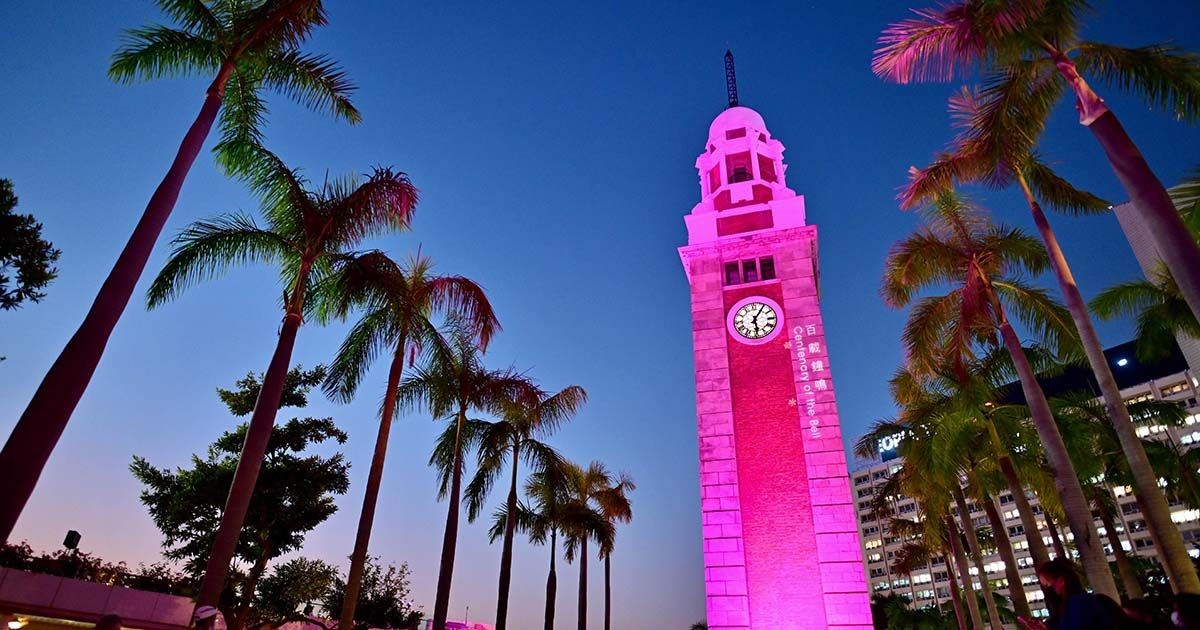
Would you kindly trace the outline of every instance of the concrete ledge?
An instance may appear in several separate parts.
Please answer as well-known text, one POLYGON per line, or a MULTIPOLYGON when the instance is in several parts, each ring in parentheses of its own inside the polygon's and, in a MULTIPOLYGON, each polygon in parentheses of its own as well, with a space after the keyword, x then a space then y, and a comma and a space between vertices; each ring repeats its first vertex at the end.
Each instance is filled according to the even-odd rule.
POLYGON ((89 582, 14 569, 0 568, 0 612, 22 615, 33 615, 94 624, 102 615, 113 614, 122 616, 123 626, 148 630, 175 630, 188 627, 194 603, 190 598, 89 582))

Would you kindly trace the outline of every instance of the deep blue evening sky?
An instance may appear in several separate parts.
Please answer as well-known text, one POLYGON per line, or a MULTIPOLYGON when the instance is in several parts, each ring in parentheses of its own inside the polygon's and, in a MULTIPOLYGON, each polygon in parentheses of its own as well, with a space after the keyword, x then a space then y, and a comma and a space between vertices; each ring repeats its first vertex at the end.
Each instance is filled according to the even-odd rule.
MULTIPOLYGON (((867 67, 879 29, 905 15, 906 2, 687 3, 686 8, 622 2, 566 7, 498 3, 329 2, 331 22, 306 48, 333 54, 356 81, 364 123, 354 128, 273 98, 268 145, 316 180, 385 163, 409 172, 424 194, 412 233, 371 243, 402 256, 422 244, 444 272, 465 274, 485 284, 506 328, 490 353, 492 365, 525 367, 547 387, 582 384, 592 402, 553 442, 576 460, 600 459, 636 478, 635 521, 622 531, 614 561, 615 627, 680 629, 704 617, 688 290, 675 248, 687 238, 682 218, 698 199, 695 157, 702 150, 709 122, 724 107, 722 52, 735 50, 744 105, 756 108, 788 149, 789 183, 807 198, 808 219, 820 227, 824 312, 844 431, 849 438, 891 411, 885 380, 900 358, 898 336, 904 315, 886 310, 876 294, 887 247, 916 223, 892 201, 909 165, 923 164, 950 136, 944 102, 956 85, 893 86, 875 79, 867 67)), ((104 72, 122 29, 160 19, 151 2, 9 2, 4 3, 0 42, 0 176, 14 180, 22 211, 35 213, 63 255, 46 301, 0 317, 0 436, 6 436, 49 364, 76 327, 200 105, 206 80, 169 80, 129 87, 111 84, 104 72)), ((152 313, 135 297, 15 533, 40 548, 55 549, 68 527, 82 531, 85 550, 132 563, 158 560, 159 540, 126 467, 135 452, 162 466, 180 465, 233 423, 213 391, 267 365, 279 320, 279 287, 271 270, 250 268, 203 285, 152 313)), ((424 464, 438 426, 419 413, 398 422, 371 549, 388 561, 411 563, 417 601, 431 612, 445 506, 434 502, 434 475, 424 464)), ((384 370, 375 371, 355 404, 340 406, 316 399, 304 415, 334 415, 351 434, 352 488, 335 516, 310 535, 304 554, 339 563, 349 554, 371 448, 384 370)), ((1101 2, 1087 36, 1130 46, 1167 39, 1200 51, 1200 4, 1179 2, 1101 2)), ((1112 216, 1054 220, 1085 295, 1138 272, 1112 216)), ((1112 105, 1163 180, 1172 184, 1200 161, 1199 132, 1104 89, 1112 105)), ((1094 140, 1064 103, 1053 121, 1044 149, 1070 180, 1116 202, 1122 196, 1094 140)), ((451 614, 492 619, 499 551, 476 524, 462 529, 451 614)), ((228 210, 256 208, 241 186, 221 176, 207 153, 197 161, 142 286, 167 254, 166 239, 190 221, 228 210)), ((547 554, 522 543, 517 546, 513 627, 533 628, 540 620, 547 554)), ((306 366, 329 360, 346 326, 302 329, 295 357, 306 366)), ((561 569, 558 628, 575 627, 574 566, 561 569)), ((1019 194, 990 194, 996 213, 1026 226, 1019 194)), ((1132 326, 1122 322, 1099 325, 1106 344, 1127 340, 1132 326)), ((600 624, 600 571, 592 582, 592 624, 600 624)))

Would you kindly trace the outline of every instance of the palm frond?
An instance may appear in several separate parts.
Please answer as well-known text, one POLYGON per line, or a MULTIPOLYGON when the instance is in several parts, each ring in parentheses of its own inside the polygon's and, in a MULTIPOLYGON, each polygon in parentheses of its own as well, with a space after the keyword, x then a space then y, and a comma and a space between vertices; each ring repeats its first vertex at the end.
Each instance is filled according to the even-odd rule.
POLYGON ((223 53, 216 41, 182 30, 157 25, 127 30, 119 47, 113 56, 108 72, 110 78, 118 82, 128 84, 141 80, 149 80, 172 76, 190 76, 214 74, 222 63, 223 53))
POLYGON ((325 194, 329 242, 336 244, 356 243, 362 239, 388 231, 408 229, 419 197, 418 191, 406 174, 386 168, 376 168, 366 181, 360 184, 354 179, 337 180, 327 185, 325 194))
POLYGON ((944 282, 950 283, 962 279, 962 253, 945 239, 928 230, 921 230, 895 244, 888 254, 885 264, 884 278, 881 292, 887 304, 894 309, 906 306, 921 289, 944 282))
POLYGON ((1135 92, 1141 95, 1149 107, 1169 111, 1178 119, 1193 122, 1200 119, 1200 56, 1171 44, 1158 44, 1136 48, 1128 48, 1092 42, 1082 42, 1076 49, 1075 62, 1081 73, 1095 75, 1103 82, 1122 91, 1135 92))
POLYGON ((219 121, 220 138, 213 150, 218 164, 227 175, 247 179, 254 188, 255 168, 261 168, 266 151, 263 147, 264 138, 262 130, 267 118, 268 108, 259 91, 259 78, 243 71, 235 71, 228 80, 219 121))
POLYGON ((336 62, 324 55, 307 54, 293 48, 271 56, 265 60, 262 78, 264 85, 281 93, 309 109, 327 111, 354 124, 361 122, 361 115, 349 99, 356 88, 336 62))
POLYGON ((1101 213, 1109 211, 1111 204, 1089 192, 1078 189, 1057 174, 1045 163, 1034 157, 1024 166, 1023 173, 1036 196, 1040 201, 1053 210, 1075 216, 1101 213))
POLYGON ((353 326, 340 346, 335 356, 323 385, 323 389, 328 396, 344 403, 348 403, 353 399, 362 380, 378 356, 391 349, 392 334, 390 313, 383 310, 376 310, 367 313, 353 326))
POLYGON ((891 24, 880 35, 871 68, 880 77, 898 83, 917 81, 949 81, 958 74, 990 59, 997 48, 1003 48, 1004 40, 1024 28, 1040 15, 1041 2, 1019 0, 1005 3, 980 2, 946 4, 938 9, 913 9, 914 17, 891 24))
POLYGON ((475 339, 481 350, 486 350, 491 340, 501 329, 498 319, 482 287, 470 279, 460 276, 440 276, 430 278, 427 284, 428 298, 432 311, 454 315, 469 331, 475 339))
POLYGON ((1036 338, 1061 357, 1077 356, 1080 350, 1077 331, 1067 309, 1042 288, 1029 285, 1019 280, 1018 279, 993 280, 993 285, 998 297, 1008 312, 1035 334, 1036 338))
POLYGON ((218 276, 234 266, 251 263, 278 262, 295 256, 293 245, 278 234, 259 228, 250 218, 240 215, 227 214, 212 220, 195 222, 183 230, 172 242, 174 247, 168 260, 147 291, 147 306, 152 309, 172 299, 188 287, 202 280, 218 276))

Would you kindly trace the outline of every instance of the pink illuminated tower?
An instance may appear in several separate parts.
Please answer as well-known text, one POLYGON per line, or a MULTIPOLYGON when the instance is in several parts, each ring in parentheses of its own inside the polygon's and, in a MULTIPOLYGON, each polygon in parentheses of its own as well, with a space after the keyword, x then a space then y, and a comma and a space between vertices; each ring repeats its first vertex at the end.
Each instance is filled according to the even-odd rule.
POLYGON ((730 106, 711 123, 704 152, 697 159, 702 197, 686 220, 689 244, 679 250, 691 286, 708 624, 710 629, 798 630, 812 628, 867 629, 872 627, 868 595, 820 308, 816 227, 805 223, 804 199, 787 187, 782 144, 771 136, 758 112, 738 105, 728 53, 730 106))

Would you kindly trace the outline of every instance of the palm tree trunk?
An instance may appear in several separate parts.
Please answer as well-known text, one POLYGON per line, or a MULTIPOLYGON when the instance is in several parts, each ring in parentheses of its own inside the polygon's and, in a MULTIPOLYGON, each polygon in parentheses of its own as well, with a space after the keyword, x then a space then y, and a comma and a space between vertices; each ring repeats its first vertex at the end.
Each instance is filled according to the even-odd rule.
MULTIPOLYGON (((983 628, 983 623, 969 571, 967 559, 961 545, 960 531, 952 518, 948 513, 945 517, 947 528, 947 533, 958 572, 962 579, 962 591, 971 620, 971 628, 976 629, 983 628)), ((958 607, 956 603, 956 611, 958 607)))
POLYGON ((581 540, 579 553, 580 561, 579 583, 578 594, 578 620, 577 624, 578 630, 586 630, 587 626, 587 565, 588 561, 587 546, 587 537, 585 534, 581 540))
POLYGON ((1158 253, 1168 268, 1193 314, 1200 318, 1200 248, 1190 235, 1160 180, 1154 174, 1141 153, 1119 121, 1079 74, 1073 62, 1061 51, 1049 49, 1060 72, 1074 90, 1081 113, 1081 123, 1089 128, 1103 149, 1113 170, 1148 229, 1158 253))
POLYGON ((387 452, 390 430, 395 410, 397 391, 403 371, 405 340, 402 335, 397 344, 389 372, 377 438, 367 482, 345 589, 339 624, 340 630, 353 630, 354 618, 362 581, 387 452))
POLYGON ((1070 268, 1045 215, 1022 176, 1018 173, 1018 178, 1051 261, 1051 266, 1079 336, 1089 363, 1099 385, 1105 409, 1129 465, 1136 495, 1147 510, 1144 514, 1148 528, 1162 546, 1157 551, 1176 591, 1200 593, 1200 580, 1178 529, 1171 517, 1170 509, 1165 496, 1157 484, 1158 475, 1152 469, 1104 352, 1070 268))
POLYGON ((1116 530, 1114 518, 1103 497, 1098 494, 1103 491, 1098 488, 1093 488, 1093 503, 1100 515, 1116 562, 1126 598, 1131 599, 1141 599, 1143 595, 1136 571, 1123 548, 1120 538, 1116 530))
POLYGON ((80 326, 51 366, 0 452, 0 478, 7 479, 5 491, 0 494, 0 544, 7 541, 69 419, 86 389, 117 323, 128 303, 156 242, 173 209, 190 168, 199 154, 222 105, 225 81, 229 73, 223 71, 209 89, 200 111, 185 135, 170 168, 150 199, 139 221, 80 326))
POLYGON ((253 602, 258 582, 266 567, 269 560, 270 547, 264 546, 250 571, 244 584, 241 601, 234 622, 231 626, 231 630, 241 630, 246 627, 251 606, 253 602))
POLYGON ((1018 372, 1023 392, 1049 464, 1081 558, 1085 574, 1093 590, 1116 600, 1119 595, 1092 521, 1091 512, 1065 445, 1044 394, 1018 337, 1006 317, 998 299, 993 296, 993 308, 998 319, 1001 336, 1018 372))
POLYGON ((1063 540, 1057 527, 1053 519, 1049 513, 1045 512, 1045 519, 1055 552, 1056 558, 1069 558, 1064 545, 1063 540))
POLYGON ((462 459, 461 446, 462 433, 466 418, 466 408, 462 407, 457 415, 456 422, 456 433, 448 512, 439 571, 439 576, 435 601, 433 630, 444 630, 447 618, 456 546, 461 488, 462 459))
POLYGON ((1022 484, 1010 458, 1002 455, 998 459, 999 468, 1006 480, 1009 490, 1012 495, 1025 532, 1030 554, 1036 566, 1040 566, 1049 560, 1049 554, 1041 535, 1036 519, 1022 484))
POLYGON ((954 484, 952 491, 954 500, 959 512, 959 516, 975 566, 979 575, 984 602, 988 612, 988 621, 993 630, 1003 630, 997 607, 995 603, 990 584, 984 565, 982 552, 972 518, 961 488, 954 484))
POLYGON ((550 556, 550 564, 547 581, 546 590, 546 597, 544 621, 544 630, 554 630, 554 623, 557 585, 556 574, 556 549, 557 529, 551 529, 550 556))
MULTIPOLYGON (((984 492, 981 487, 983 506, 992 528, 998 551, 1004 564, 1010 597, 1015 614, 1020 617, 1031 618, 1031 613, 1017 564, 1014 552, 1004 522, 995 506, 993 497, 984 492)), ((978 478, 974 481, 978 486, 978 478)))
POLYGON ((934 573, 931 559, 932 551, 926 554, 926 568, 930 578, 930 582, 933 593, 934 603, 939 615, 942 614, 942 603, 938 594, 936 579, 934 579, 934 573))
POLYGON ((604 630, 611 630, 611 553, 605 555, 604 561, 605 565, 605 576, 604 623, 604 630))
MULTIPOLYGON (((222 591, 263 461, 286 382, 291 356, 302 320, 299 309, 290 309, 285 317, 274 354, 264 377, 251 419, 219 527, 214 540, 196 600, 197 606, 216 606, 222 591)), ((301 278, 306 278, 306 270, 302 268, 301 278)), ((304 286, 300 280, 297 286, 304 286)))
POLYGON ((499 579, 496 626, 496 630, 506 630, 507 624, 506 620, 511 581, 511 574, 516 522, 519 449, 519 440, 514 440, 512 454, 512 472, 510 488, 507 500, 507 513, 499 579))
MULTIPOLYGON (((959 630, 967 630, 966 622, 962 608, 962 604, 958 581, 953 564, 950 559, 954 552, 950 554, 944 554, 944 566, 946 567, 950 584, 950 593, 952 606, 959 630)), ((936 580, 934 580, 934 587, 936 593, 936 580)))

